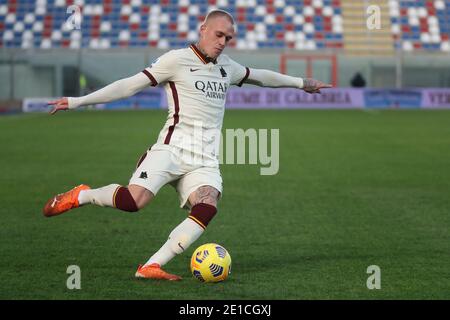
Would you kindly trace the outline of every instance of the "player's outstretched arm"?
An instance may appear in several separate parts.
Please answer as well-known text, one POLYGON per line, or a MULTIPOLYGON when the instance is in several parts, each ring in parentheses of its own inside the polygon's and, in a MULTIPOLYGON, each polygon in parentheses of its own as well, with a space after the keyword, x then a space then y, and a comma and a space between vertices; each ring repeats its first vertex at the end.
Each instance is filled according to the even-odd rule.
POLYGON ((150 85, 148 77, 143 73, 141 72, 128 78, 120 79, 101 89, 84 96, 76 98, 74 97, 64 97, 53 101, 49 101, 48 105, 54 106, 53 107, 49 114, 54 114, 59 111, 73 109, 85 105, 105 103, 125 98, 133 95, 150 85))
POLYGON ((273 71, 261 69, 250 69, 250 73, 246 82, 252 84, 264 87, 269 87, 278 88, 280 87, 297 88, 303 89, 305 92, 312 93, 320 93, 320 89, 327 88, 331 88, 332 85, 324 83, 318 80, 307 78, 294 77, 278 73, 273 71))

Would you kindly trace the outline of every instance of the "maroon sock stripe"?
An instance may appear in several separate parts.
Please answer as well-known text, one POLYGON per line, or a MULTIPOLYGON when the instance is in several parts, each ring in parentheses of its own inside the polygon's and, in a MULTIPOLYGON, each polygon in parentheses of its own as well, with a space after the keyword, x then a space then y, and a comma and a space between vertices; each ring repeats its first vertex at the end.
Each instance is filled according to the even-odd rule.
POLYGON ((147 70, 145 68, 142 72, 148 77, 151 82, 151 86, 157 86, 158 84, 158 83, 151 73, 147 70))
POLYGON ((129 188, 123 187, 121 186, 116 189, 114 196, 114 200, 113 202, 115 207, 121 210, 129 212, 135 212, 139 210, 134 199, 128 189, 129 188))
POLYGON ((173 117, 174 119, 173 125, 169 126, 168 131, 168 132, 165 139, 164 144, 169 144, 172 135, 175 127, 176 125, 179 121, 179 103, 177 90, 174 82, 170 81, 169 83, 172 93, 174 104, 175 112, 173 117))
POLYGON ((207 204, 203 203, 199 203, 199 204, 194 205, 191 210, 189 217, 191 219, 201 226, 201 227, 205 229, 217 212, 217 208, 214 206, 207 204))
POLYGON ((194 217, 190 215, 190 216, 187 217, 189 218, 195 222, 201 227, 204 229, 206 229, 206 226, 204 224, 194 217))
POLYGON ((113 194, 113 199, 112 197, 113 201, 113 207, 116 207, 117 209, 116 202, 116 197, 118 190, 122 187, 120 186, 118 187, 117 187, 113 194))
POLYGON ((247 79, 249 77, 250 71, 248 67, 246 67, 246 73, 244 77, 241 81, 237 86, 241 87, 247 79))

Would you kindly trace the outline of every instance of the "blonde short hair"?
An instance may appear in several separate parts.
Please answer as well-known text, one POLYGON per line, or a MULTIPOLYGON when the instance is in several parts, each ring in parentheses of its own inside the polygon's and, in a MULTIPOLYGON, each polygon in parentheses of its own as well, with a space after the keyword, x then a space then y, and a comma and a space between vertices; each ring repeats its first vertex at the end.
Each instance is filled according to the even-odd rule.
POLYGON ((233 17, 231 14, 224 10, 219 9, 215 9, 211 11, 210 11, 205 18, 204 22, 202 23, 206 23, 209 19, 216 17, 223 16, 221 17, 226 17, 229 19, 233 26, 235 26, 235 22, 233 17))

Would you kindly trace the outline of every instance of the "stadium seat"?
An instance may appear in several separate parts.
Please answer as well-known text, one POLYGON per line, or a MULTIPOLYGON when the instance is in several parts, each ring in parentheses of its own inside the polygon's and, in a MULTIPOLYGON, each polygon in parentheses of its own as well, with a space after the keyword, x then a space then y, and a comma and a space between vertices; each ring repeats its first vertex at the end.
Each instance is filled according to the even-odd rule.
MULTIPOLYGON (((232 13, 239 25, 236 39, 230 46, 244 50, 256 50, 262 48, 291 48, 301 50, 314 50, 326 48, 338 49, 343 47, 343 20, 340 0, 180 0, 176 1, 136 0, 10 0, 0 5, 0 47, 25 48, 55 48, 59 47, 105 49, 112 47, 141 47, 174 48, 183 46, 198 39, 197 29, 209 10, 216 8, 225 9, 232 13)), ((389 12, 391 19, 392 33, 397 45, 408 51, 421 50, 450 52, 450 0, 388 0, 389 12)))
POLYGON ((450 0, 430 0, 404 1, 389 0, 389 9, 391 20, 393 36, 397 43, 396 45, 401 47, 406 51, 417 51, 417 50, 450 52, 449 32, 450 6, 450 0))
POLYGON ((197 32, 201 22, 209 11, 215 8, 228 10, 235 18, 239 26, 236 40, 230 44, 238 49, 255 50, 262 48, 295 48, 301 50, 313 50, 325 48, 343 48, 343 24, 339 0, 180 0, 176 1, 136 0, 97 0, 93 1, 75 0, 11 0, 6 4, 0 4, 0 29, 2 36, 0 40, 0 47, 17 47, 28 48, 35 47, 47 49, 59 47, 105 49, 112 47, 154 47, 167 49, 185 46, 199 38, 197 32))

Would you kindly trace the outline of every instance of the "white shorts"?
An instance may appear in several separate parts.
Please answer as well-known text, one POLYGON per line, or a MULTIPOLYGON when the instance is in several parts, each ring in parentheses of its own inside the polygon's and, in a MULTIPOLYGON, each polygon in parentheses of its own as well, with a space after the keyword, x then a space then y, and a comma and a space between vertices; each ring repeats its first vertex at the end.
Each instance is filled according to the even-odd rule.
POLYGON ((129 185, 138 185, 150 191, 155 195, 165 185, 169 183, 175 188, 179 196, 180 203, 180 207, 190 209, 190 204, 188 199, 192 192, 203 186, 207 185, 213 187, 222 193, 222 178, 220 172, 219 167, 209 167, 198 164, 192 164, 184 162, 171 147, 166 145, 157 147, 147 151, 141 158, 136 169, 129 182, 129 185))

